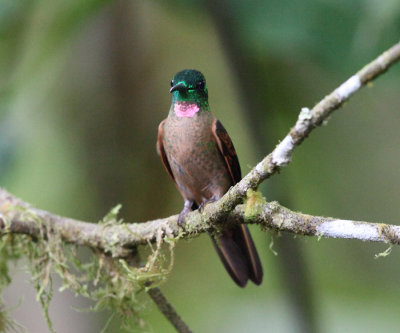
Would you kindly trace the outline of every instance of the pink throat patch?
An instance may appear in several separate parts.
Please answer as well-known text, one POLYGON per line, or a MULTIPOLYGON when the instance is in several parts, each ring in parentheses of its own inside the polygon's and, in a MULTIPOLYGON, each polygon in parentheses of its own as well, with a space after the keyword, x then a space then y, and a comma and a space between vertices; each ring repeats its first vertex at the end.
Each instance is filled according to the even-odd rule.
POLYGON ((195 104, 194 103, 182 102, 176 102, 174 106, 174 108, 175 114, 179 117, 192 117, 199 111, 199 107, 195 104))

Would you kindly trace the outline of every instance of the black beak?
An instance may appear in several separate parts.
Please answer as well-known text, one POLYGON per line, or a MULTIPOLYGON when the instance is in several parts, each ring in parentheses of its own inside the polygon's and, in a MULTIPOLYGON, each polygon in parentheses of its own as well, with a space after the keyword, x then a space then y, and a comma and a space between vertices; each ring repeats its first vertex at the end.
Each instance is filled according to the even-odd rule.
POLYGON ((182 91, 187 90, 187 88, 184 83, 181 82, 175 85, 170 89, 170 93, 174 92, 175 91, 182 91))

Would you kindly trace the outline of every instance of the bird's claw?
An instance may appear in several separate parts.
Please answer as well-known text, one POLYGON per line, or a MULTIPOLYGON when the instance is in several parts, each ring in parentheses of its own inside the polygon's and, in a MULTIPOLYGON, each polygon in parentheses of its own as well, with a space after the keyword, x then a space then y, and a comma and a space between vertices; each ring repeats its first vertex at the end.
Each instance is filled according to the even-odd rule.
POLYGON ((213 197, 208 200, 203 201, 199 206, 198 209, 199 212, 202 213, 206 204, 211 203, 217 201, 217 199, 213 197))
POLYGON ((184 221, 184 219, 187 214, 188 213, 183 210, 179 215, 178 219, 178 223, 177 221, 179 227, 183 227, 184 221))
POLYGON ((183 227, 184 221, 185 216, 191 211, 193 203, 193 201, 187 200, 185 200, 184 207, 182 211, 181 211, 179 215, 178 220, 177 222, 179 227, 183 227))

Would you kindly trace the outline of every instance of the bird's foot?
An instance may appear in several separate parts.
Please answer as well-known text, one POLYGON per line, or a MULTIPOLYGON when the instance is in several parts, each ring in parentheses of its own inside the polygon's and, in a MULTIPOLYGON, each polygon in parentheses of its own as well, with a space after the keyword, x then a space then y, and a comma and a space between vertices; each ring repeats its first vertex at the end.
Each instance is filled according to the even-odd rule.
POLYGON ((185 216, 190 212, 193 204, 193 201, 185 200, 184 204, 184 208, 183 209, 180 213, 178 219, 178 226, 181 227, 183 226, 185 216))
POLYGON ((201 214, 202 213, 204 208, 206 204, 214 202, 218 200, 216 197, 213 197, 209 199, 204 201, 199 205, 198 210, 201 214))
POLYGON ((183 209, 180 213, 178 218, 178 222, 177 222, 179 227, 183 227, 184 220, 185 216, 189 213, 190 210, 183 209))

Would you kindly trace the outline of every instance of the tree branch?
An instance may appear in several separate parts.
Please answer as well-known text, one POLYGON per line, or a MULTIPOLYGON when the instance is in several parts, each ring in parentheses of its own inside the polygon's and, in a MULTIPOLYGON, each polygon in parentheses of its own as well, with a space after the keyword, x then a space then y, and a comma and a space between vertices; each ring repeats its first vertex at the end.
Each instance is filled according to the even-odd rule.
MULTIPOLYGON (((68 242, 112 252, 112 256, 121 257, 129 256, 131 246, 146 243, 164 235, 187 238, 196 237, 199 233, 215 230, 215 226, 206 215, 195 212, 191 213, 183 231, 177 225, 177 215, 144 223, 105 225, 80 221, 62 217, 34 208, 16 198, 3 189, 0 189, 0 233, 21 233, 30 235, 34 237, 40 237, 40 223, 45 223, 51 230, 55 230, 68 242), (21 213, 15 214, 15 207, 22 207, 26 209, 21 213)), ((298 235, 314 236, 330 238, 359 239, 357 240, 379 242, 400 245, 400 226, 351 220, 344 220, 328 217, 314 216, 293 211, 280 205, 276 202, 268 202, 257 201, 255 205, 249 209, 249 203, 237 205, 230 215, 234 217, 230 221, 240 224, 257 224, 265 228, 280 231, 286 231, 298 235)))
POLYGON ((0 233, 21 233, 40 238, 40 228, 44 226, 59 233, 64 240, 68 242, 100 249, 109 252, 116 257, 129 256, 134 245, 147 243, 165 235, 179 236, 188 238, 213 229, 221 225, 227 215, 233 214, 238 223, 255 223, 272 229, 289 231, 296 234, 340 238, 349 238, 399 244, 400 227, 388 225, 311 216, 293 212, 273 202, 263 204, 258 213, 246 217, 246 207, 240 204, 245 200, 248 190, 257 188, 260 183, 274 174, 289 163, 294 150, 310 133, 313 129, 322 124, 332 112, 338 108, 364 85, 383 73, 400 58, 400 43, 397 43, 346 81, 311 109, 303 108, 295 125, 277 147, 254 168, 237 184, 233 187, 217 202, 206 205, 201 215, 197 210, 186 217, 186 224, 182 230, 177 227, 177 215, 142 223, 131 223, 107 225, 84 222, 56 215, 34 208, 0 188, 0 233))
POLYGON ((159 288, 155 287, 157 288, 152 288, 148 290, 148 294, 156 304, 159 309, 177 330, 177 332, 184 333, 190 333, 192 332, 186 324, 180 317, 176 312, 172 305, 168 301, 165 297, 161 292, 159 288))
MULTIPOLYGON (((285 231, 300 235, 315 236, 329 238, 356 239, 364 241, 382 242, 386 243, 400 245, 400 226, 351 220, 342 220, 329 217, 314 216, 292 211, 280 205, 276 202, 270 202, 262 205, 256 214, 251 217, 253 222, 267 228, 274 229, 278 231, 285 231)), ((246 223, 246 205, 239 205, 234 209, 235 217, 239 217, 240 223, 246 223)))

